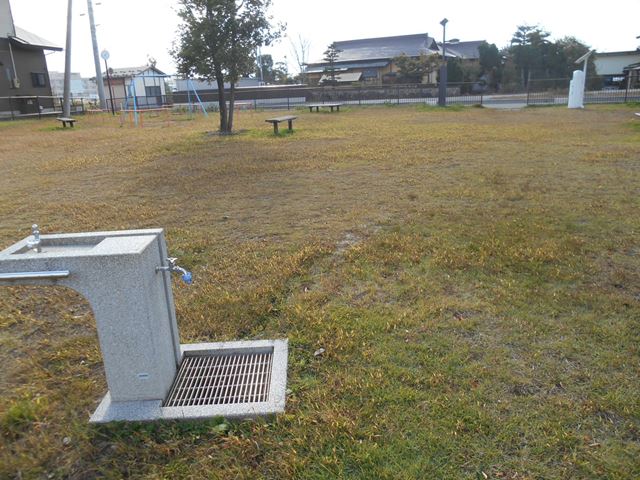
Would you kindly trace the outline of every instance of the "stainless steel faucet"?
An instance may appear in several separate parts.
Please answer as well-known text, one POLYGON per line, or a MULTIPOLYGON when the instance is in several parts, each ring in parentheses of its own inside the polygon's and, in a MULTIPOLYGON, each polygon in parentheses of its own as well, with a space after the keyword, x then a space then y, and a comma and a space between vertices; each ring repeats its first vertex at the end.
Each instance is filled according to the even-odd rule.
POLYGON ((162 272, 164 271, 174 273, 180 273, 183 281, 188 284, 192 284, 192 274, 185 269, 177 265, 177 258, 170 257, 166 259, 168 264, 167 266, 162 266, 156 267, 156 272, 162 272))
POLYGON ((41 253, 42 250, 41 245, 40 231, 37 224, 32 224, 32 233, 33 239, 28 239, 27 244, 28 248, 35 251, 37 253, 41 253))

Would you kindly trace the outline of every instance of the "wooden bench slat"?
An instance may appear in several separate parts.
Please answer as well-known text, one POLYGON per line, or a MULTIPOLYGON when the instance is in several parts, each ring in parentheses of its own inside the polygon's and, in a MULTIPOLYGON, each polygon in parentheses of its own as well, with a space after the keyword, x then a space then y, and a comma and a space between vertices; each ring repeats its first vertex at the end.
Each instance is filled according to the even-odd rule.
POLYGON ((272 123, 274 128, 274 134, 278 135, 279 131, 279 123, 284 122, 288 122, 288 127, 289 131, 293 131, 293 120, 297 119, 297 116, 285 116, 281 117, 277 117, 265 120, 265 122, 272 123))
POLYGON ((313 112, 314 107, 317 113, 318 111, 319 113, 320 108, 326 107, 330 108, 332 113, 334 111, 334 107, 339 113, 340 109, 340 107, 344 104, 340 103, 324 103, 320 104, 306 104, 306 107, 309 108, 310 112, 313 112))
POLYGON ((285 121, 297 119, 297 116, 285 116, 281 117, 277 117, 265 120, 267 122, 283 122, 285 121))
POLYGON ((67 123, 69 123, 72 129, 74 127, 74 123, 78 120, 72 118, 60 117, 59 117, 55 119, 63 124, 63 128, 66 128, 67 123))

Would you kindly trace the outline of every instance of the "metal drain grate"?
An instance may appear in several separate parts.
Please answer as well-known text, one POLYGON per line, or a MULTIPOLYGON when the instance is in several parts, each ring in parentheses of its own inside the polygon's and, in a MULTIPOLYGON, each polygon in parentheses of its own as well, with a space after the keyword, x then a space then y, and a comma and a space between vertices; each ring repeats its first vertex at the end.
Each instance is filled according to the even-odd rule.
POLYGON ((269 401, 273 355, 273 349, 267 352, 257 353, 241 353, 193 356, 185 355, 176 378, 164 407, 203 406, 213 405, 255 403, 269 401))

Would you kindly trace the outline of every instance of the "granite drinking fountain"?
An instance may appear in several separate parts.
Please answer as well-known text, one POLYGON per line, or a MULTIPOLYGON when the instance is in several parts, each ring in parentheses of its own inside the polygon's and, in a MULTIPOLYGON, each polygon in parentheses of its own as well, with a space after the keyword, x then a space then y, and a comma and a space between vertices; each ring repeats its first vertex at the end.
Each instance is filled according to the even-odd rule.
POLYGON ((179 273, 185 283, 191 283, 191 274, 176 264, 177 259, 169 258, 163 229, 47 235, 42 235, 34 224, 31 236, 0 252, 0 286, 23 285, 56 285, 71 288, 86 298, 93 309, 103 359, 108 391, 91 418, 90 422, 103 423, 114 421, 149 421, 163 419, 200 419, 221 416, 227 418, 246 418, 284 412, 287 375, 287 340, 269 340, 181 345, 172 292, 171 273, 179 273))

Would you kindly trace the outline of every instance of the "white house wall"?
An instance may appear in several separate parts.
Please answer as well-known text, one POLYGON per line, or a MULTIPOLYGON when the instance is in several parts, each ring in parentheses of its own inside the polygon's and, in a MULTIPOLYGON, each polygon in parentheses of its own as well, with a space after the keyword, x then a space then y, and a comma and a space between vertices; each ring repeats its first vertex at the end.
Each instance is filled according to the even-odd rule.
POLYGON ((597 56, 595 59, 596 70, 598 75, 622 75, 624 68, 632 64, 640 62, 640 51, 636 54, 626 54, 601 56, 597 56))
MULTIPOLYGON (((209 82, 196 79, 189 80, 183 79, 176 79, 175 82, 176 91, 187 91, 195 89, 197 91, 209 91, 218 89, 217 82, 209 82)), ((240 78, 239 82, 236 84, 236 88, 255 87, 261 86, 259 79, 247 78, 240 78)), ((230 83, 226 82, 225 84, 225 88, 230 88, 230 83)))
POLYGON ((159 86, 161 90, 161 95, 166 95, 165 79, 152 72, 147 72, 138 75, 134 78, 126 79, 127 89, 127 95, 129 95, 130 89, 135 92, 136 97, 146 97, 146 91, 145 86, 159 86), (134 87, 128 87, 133 83, 134 87))

